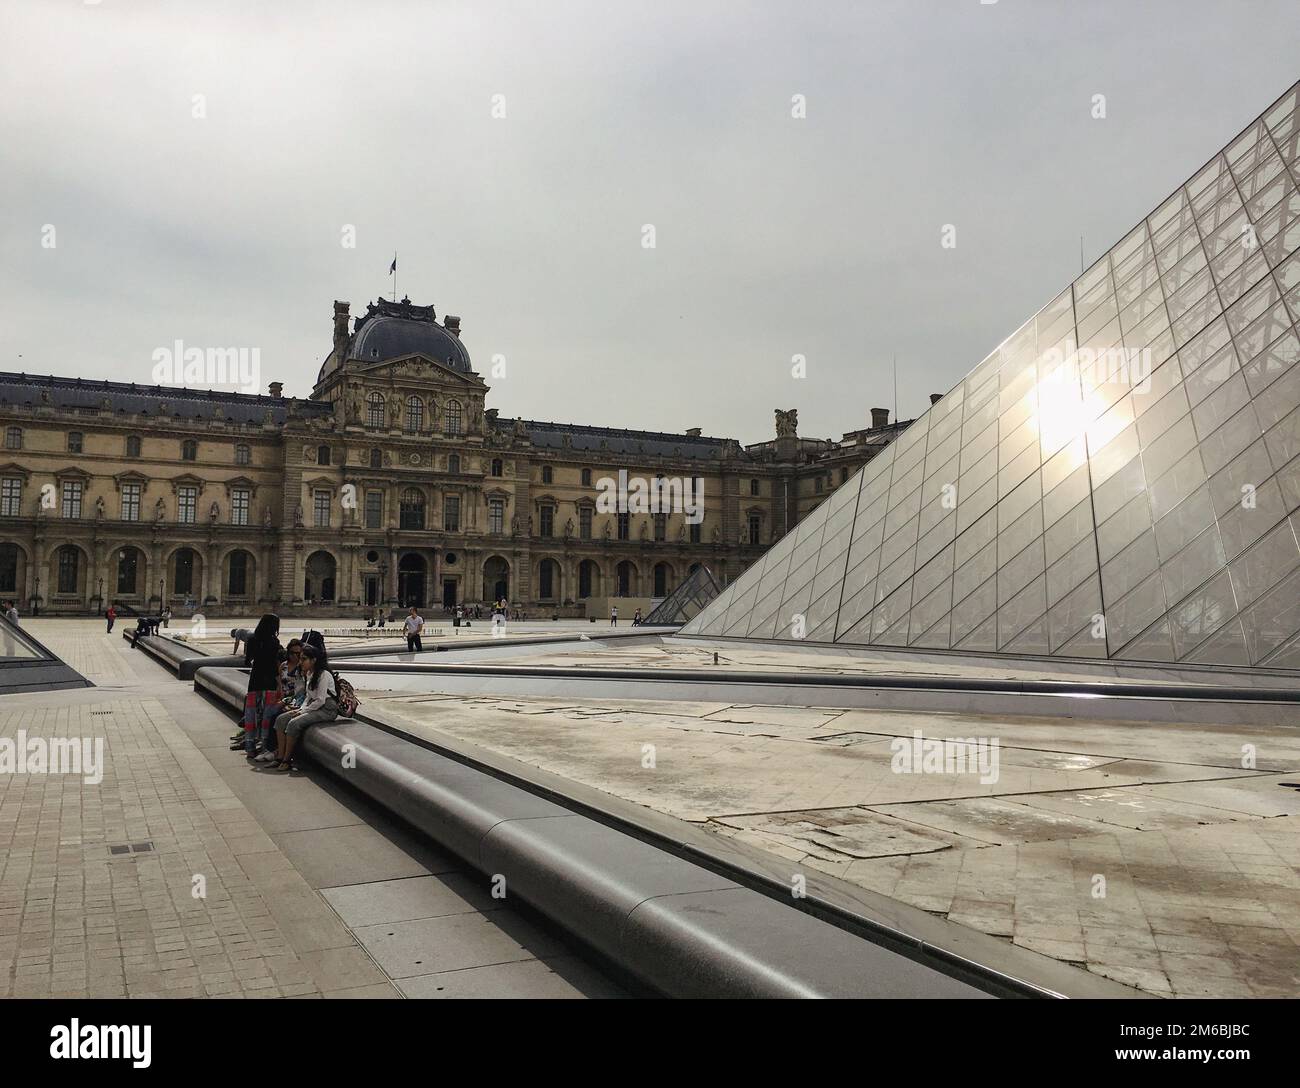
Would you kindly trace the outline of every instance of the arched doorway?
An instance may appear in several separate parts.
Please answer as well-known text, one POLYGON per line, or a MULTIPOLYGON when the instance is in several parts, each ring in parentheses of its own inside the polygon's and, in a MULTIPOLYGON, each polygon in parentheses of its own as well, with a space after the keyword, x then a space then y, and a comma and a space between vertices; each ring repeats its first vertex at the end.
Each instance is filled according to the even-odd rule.
POLYGON ((488 602, 503 599, 509 600, 509 577, 510 569, 509 564, 502 556, 493 556, 484 562, 483 573, 483 599, 488 602))
POLYGON ((578 599, 586 599, 599 594, 601 578, 598 564, 592 560, 584 560, 579 564, 578 575, 578 599))
POLYGON ((401 557, 398 564, 398 599, 402 607, 416 606, 421 608, 426 602, 426 586, 427 564, 423 556, 410 551, 401 557))
POLYGON ((132 546, 123 546, 114 555, 115 561, 111 585, 111 595, 117 599, 132 600, 142 596, 146 588, 146 564, 143 552, 139 549, 132 546))
POLYGON ((616 597, 629 597, 634 595, 637 581, 637 573, 635 565, 631 561, 625 560, 618 564, 616 571, 616 597))
POLYGON ((666 597, 671 587, 671 568, 669 564, 662 562, 656 564, 653 570, 653 596, 659 598, 666 597))
POLYGON ((22 587, 25 581, 25 555, 20 547, 13 543, 0 544, 0 594, 16 599, 23 595, 22 587))
POLYGON ((225 593, 227 597, 242 598, 251 596, 255 582, 255 567, 252 555, 247 550, 239 549, 229 553, 226 559, 225 593))
POLYGON ((310 602, 332 602, 335 598, 335 584, 336 564, 333 556, 324 550, 314 552, 308 557, 305 567, 304 600, 310 602))
POLYGON ((198 595, 201 572, 201 560, 193 548, 181 547, 174 552, 171 559, 171 582, 170 593, 188 600, 198 595))
POLYGON ((539 563, 538 600, 551 601, 559 598, 561 591, 561 581, 559 564, 553 559, 547 558, 539 563))

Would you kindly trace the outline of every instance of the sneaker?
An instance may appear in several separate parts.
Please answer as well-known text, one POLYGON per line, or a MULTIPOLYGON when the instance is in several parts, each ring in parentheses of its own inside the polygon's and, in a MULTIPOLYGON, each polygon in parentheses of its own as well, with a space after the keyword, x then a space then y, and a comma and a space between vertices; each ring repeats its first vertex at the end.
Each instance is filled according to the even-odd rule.
POLYGON ((240 737, 237 741, 233 741, 230 745, 230 751, 236 751, 243 750, 245 747, 245 742, 243 737, 240 737))
POLYGON ((278 757, 275 751, 265 750, 256 756, 255 760, 261 763, 278 762, 278 757))

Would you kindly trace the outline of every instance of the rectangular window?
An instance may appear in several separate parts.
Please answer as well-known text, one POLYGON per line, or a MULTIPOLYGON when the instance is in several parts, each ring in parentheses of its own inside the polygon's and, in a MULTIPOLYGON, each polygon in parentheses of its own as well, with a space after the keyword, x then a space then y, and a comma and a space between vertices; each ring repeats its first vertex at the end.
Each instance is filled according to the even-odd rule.
POLYGON ((383 507, 383 492, 379 490, 371 490, 366 492, 365 513, 365 528, 370 529, 382 529, 383 507))
POLYGON ((550 506, 543 506, 540 510, 540 535, 544 538, 551 538, 554 534, 554 507, 550 506))
POLYGON ((121 494, 121 520, 129 522, 136 522, 140 520, 140 513, 142 485, 138 483, 123 483, 121 494))
POLYGON ((246 489, 233 489, 231 493, 231 525, 246 526, 249 522, 250 491, 246 489))
POLYGON ((626 540, 630 539, 630 514, 626 512, 617 513, 617 539, 622 540, 626 540))
POLYGON ((667 535, 667 514, 656 514, 654 517, 654 541, 660 542, 666 541, 667 535))
POLYGON ((593 508, 589 506, 583 506, 579 508, 579 526, 580 538, 586 540, 592 540, 593 508))
POLYGON ((755 544, 760 542, 761 526, 761 515, 754 514, 749 516, 748 520, 749 530, 749 543, 755 544))
POLYGON ((504 532, 504 522, 505 502, 501 499, 490 499, 489 504, 489 533, 500 534, 504 532))
POLYGON ((196 519, 197 499, 198 489, 194 486, 183 486, 178 489, 178 523, 194 523, 196 519))
POLYGON ((692 545, 701 543, 702 533, 702 523, 693 523, 688 525, 689 541, 692 545))
POLYGON ((22 479, 15 477, 5 477, 0 488, 0 513, 4 516, 19 516, 21 508, 22 479))
POLYGON ((62 517, 67 518, 80 518, 82 514, 82 502, 83 484, 78 481, 67 481, 62 484, 62 517))
POLYGON ((446 495, 444 503, 444 531, 455 532, 460 531, 460 497, 456 495, 446 495))
POLYGON ((315 489, 313 493, 314 526, 318 528, 328 528, 330 524, 331 491, 324 489, 315 489))

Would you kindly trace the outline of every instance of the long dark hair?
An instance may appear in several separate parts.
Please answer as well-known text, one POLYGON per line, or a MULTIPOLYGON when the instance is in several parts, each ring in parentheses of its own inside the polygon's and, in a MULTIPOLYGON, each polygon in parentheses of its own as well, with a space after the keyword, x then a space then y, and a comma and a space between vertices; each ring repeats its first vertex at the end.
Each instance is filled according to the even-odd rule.
POLYGON ((277 615, 268 613, 263 615, 256 626, 250 641, 277 640, 280 621, 277 615))
POLYGON ((303 646, 302 653, 303 658, 310 658, 313 662, 312 674, 306 683, 311 692, 315 693, 323 676, 327 675, 329 671, 329 663, 326 651, 323 647, 308 643, 303 646))

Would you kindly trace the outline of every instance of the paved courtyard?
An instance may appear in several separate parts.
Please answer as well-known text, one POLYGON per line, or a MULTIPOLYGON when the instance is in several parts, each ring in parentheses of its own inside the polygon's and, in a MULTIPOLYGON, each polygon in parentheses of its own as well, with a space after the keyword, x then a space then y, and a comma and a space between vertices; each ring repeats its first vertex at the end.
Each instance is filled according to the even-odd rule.
MULTIPOLYGON (((456 696, 375 691, 364 693, 368 712, 431 739, 452 737, 765 850, 798 866, 818 870, 1157 996, 1300 996, 1300 791, 1280 784, 1300 780, 1300 727, 1166 724, 703 702, 456 696), (892 744, 921 730, 925 738, 997 738, 998 780, 970 773, 895 773, 892 744)), ((702 652, 631 647, 570 656, 584 665, 698 663, 702 652)))
POLYGON ((579 996, 618 995, 619 990, 530 914, 491 898, 482 879, 324 778, 262 774, 228 749, 231 718, 95 620, 36 619, 23 624, 97 687, 0 697, 0 737, 102 737, 107 761, 102 781, 93 785, 79 775, 0 774, 0 997, 246 996, 327 997, 579 996))

